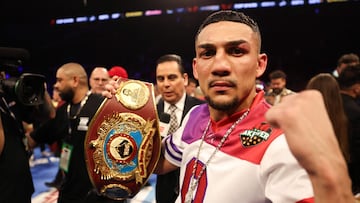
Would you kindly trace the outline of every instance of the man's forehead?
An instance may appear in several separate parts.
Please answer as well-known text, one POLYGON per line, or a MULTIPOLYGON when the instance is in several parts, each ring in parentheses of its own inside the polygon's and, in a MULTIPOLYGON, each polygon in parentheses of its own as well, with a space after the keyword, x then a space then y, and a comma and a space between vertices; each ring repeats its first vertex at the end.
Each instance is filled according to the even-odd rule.
POLYGON ((174 61, 169 61, 167 62, 163 62, 165 63, 158 64, 156 71, 157 74, 167 75, 174 74, 172 75, 177 75, 181 74, 177 63, 174 61))
POLYGON ((227 40, 239 40, 239 38, 250 39, 252 39, 255 35, 254 31, 247 25, 242 23, 235 22, 229 21, 222 21, 214 23, 208 25, 199 33, 197 41, 198 44, 207 43, 211 43, 212 41, 227 40))

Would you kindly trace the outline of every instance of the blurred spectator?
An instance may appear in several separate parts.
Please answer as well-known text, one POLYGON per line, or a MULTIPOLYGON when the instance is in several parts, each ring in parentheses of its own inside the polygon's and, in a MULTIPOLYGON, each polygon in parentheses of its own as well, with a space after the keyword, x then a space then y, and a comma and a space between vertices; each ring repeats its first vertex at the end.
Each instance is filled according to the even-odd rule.
POLYGON ((201 86, 197 86, 195 90, 195 94, 194 97, 198 98, 196 99, 204 100, 205 102, 205 98, 203 93, 200 87, 201 86))
MULTIPOLYGON (((59 168, 54 178, 51 182, 45 182, 44 184, 48 187, 54 187, 58 189, 60 189, 61 186, 63 182, 65 175, 63 171, 59 168)), ((59 94, 59 91, 55 88, 53 88, 52 98, 52 102, 55 108, 57 108, 64 104, 65 103, 61 98, 59 94)), ((53 143, 49 145, 49 146, 55 157, 60 157, 62 144, 62 140, 58 140, 53 143)))
POLYGON ((311 78, 307 84, 306 89, 312 89, 319 90, 323 97, 326 109, 335 132, 338 141, 344 157, 348 164, 350 159, 349 154, 349 142, 347 128, 347 118, 343 106, 343 104, 339 86, 335 78, 331 74, 327 73, 320 73, 311 78))
POLYGON ((269 74, 270 84, 270 88, 266 93, 265 98, 267 102, 273 105, 275 105, 280 102, 281 102, 282 97, 295 93, 291 90, 286 88, 287 77, 285 73, 281 70, 275 70, 269 74))
POLYGON ((195 90, 197 86, 197 80, 193 78, 188 78, 188 83, 185 87, 186 91, 187 94, 194 97, 195 95, 195 90))
POLYGON ((335 77, 339 77, 339 75, 344 68, 348 65, 354 65, 359 63, 359 56, 353 53, 348 53, 350 54, 345 54, 341 56, 338 60, 336 69, 332 72, 333 76, 335 77))
POLYGON ((124 68, 120 66, 113 66, 108 72, 108 73, 111 79, 112 78, 115 76, 121 77, 124 78, 128 78, 128 74, 125 68, 124 68))
POLYGON ((89 80, 90 90, 93 93, 101 94, 104 90, 105 92, 105 86, 109 81, 110 80, 108 72, 106 68, 104 67, 95 67, 91 73, 89 80))
POLYGON ((350 156, 349 173, 352 181, 353 191, 355 193, 360 193, 360 106, 357 102, 357 100, 360 96, 360 64, 355 65, 350 65, 344 68, 341 72, 338 78, 338 82, 340 87, 340 91, 342 96, 344 109, 348 120, 348 128, 350 148, 350 156))
POLYGON ((265 83, 259 79, 256 79, 256 89, 265 91, 265 83))

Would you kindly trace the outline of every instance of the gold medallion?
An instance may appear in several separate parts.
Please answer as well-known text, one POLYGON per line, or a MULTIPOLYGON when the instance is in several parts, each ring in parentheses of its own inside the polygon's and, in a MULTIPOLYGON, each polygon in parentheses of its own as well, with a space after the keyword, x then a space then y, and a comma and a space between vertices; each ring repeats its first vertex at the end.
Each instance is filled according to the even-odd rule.
POLYGON ((121 83, 119 88, 117 90, 116 97, 118 101, 122 103, 125 107, 134 110, 136 110, 142 107, 146 104, 148 100, 150 95, 149 94, 148 88, 146 87, 144 83, 134 80, 129 80, 121 83))

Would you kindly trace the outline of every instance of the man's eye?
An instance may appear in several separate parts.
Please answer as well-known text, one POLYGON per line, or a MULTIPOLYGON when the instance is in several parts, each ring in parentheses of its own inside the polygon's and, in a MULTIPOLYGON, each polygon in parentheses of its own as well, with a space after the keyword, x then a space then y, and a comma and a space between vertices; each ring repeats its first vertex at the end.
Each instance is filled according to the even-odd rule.
POLYGON ((215 53, 215 50, 205 50, 207 51, 203 51, 201 54, 201 57, 204 58, 209 58, 215 55, 216 51, 215 53))
POLYGON ((179 77, 176 75, 171 75, 167 78, 172 81, 173 81, 177 79, 179 77))
POLYGON ((157 81, 160 82, 164 81, 164 77, 157 77, 157 81))
POLYGON ((244 50, 239 48, 230 48, 228 52, 232 55, 239 56, 243 54, 244 54, 244 50))

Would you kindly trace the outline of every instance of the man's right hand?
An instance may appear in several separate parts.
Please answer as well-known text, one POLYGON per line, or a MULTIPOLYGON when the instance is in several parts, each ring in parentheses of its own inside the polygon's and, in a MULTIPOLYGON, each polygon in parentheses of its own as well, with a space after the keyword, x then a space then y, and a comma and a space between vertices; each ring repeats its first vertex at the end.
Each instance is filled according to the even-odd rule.
POLYGON ((119 82, 118 84, 119 78, 118 76, 113 76, 112 81, 111 79, 109 83, 105 85, 105 88, 106 90, 102 92, 102 95, 107 98, 112 98, 112 97, 116 92, 116 91, 119 87, 119 82))

